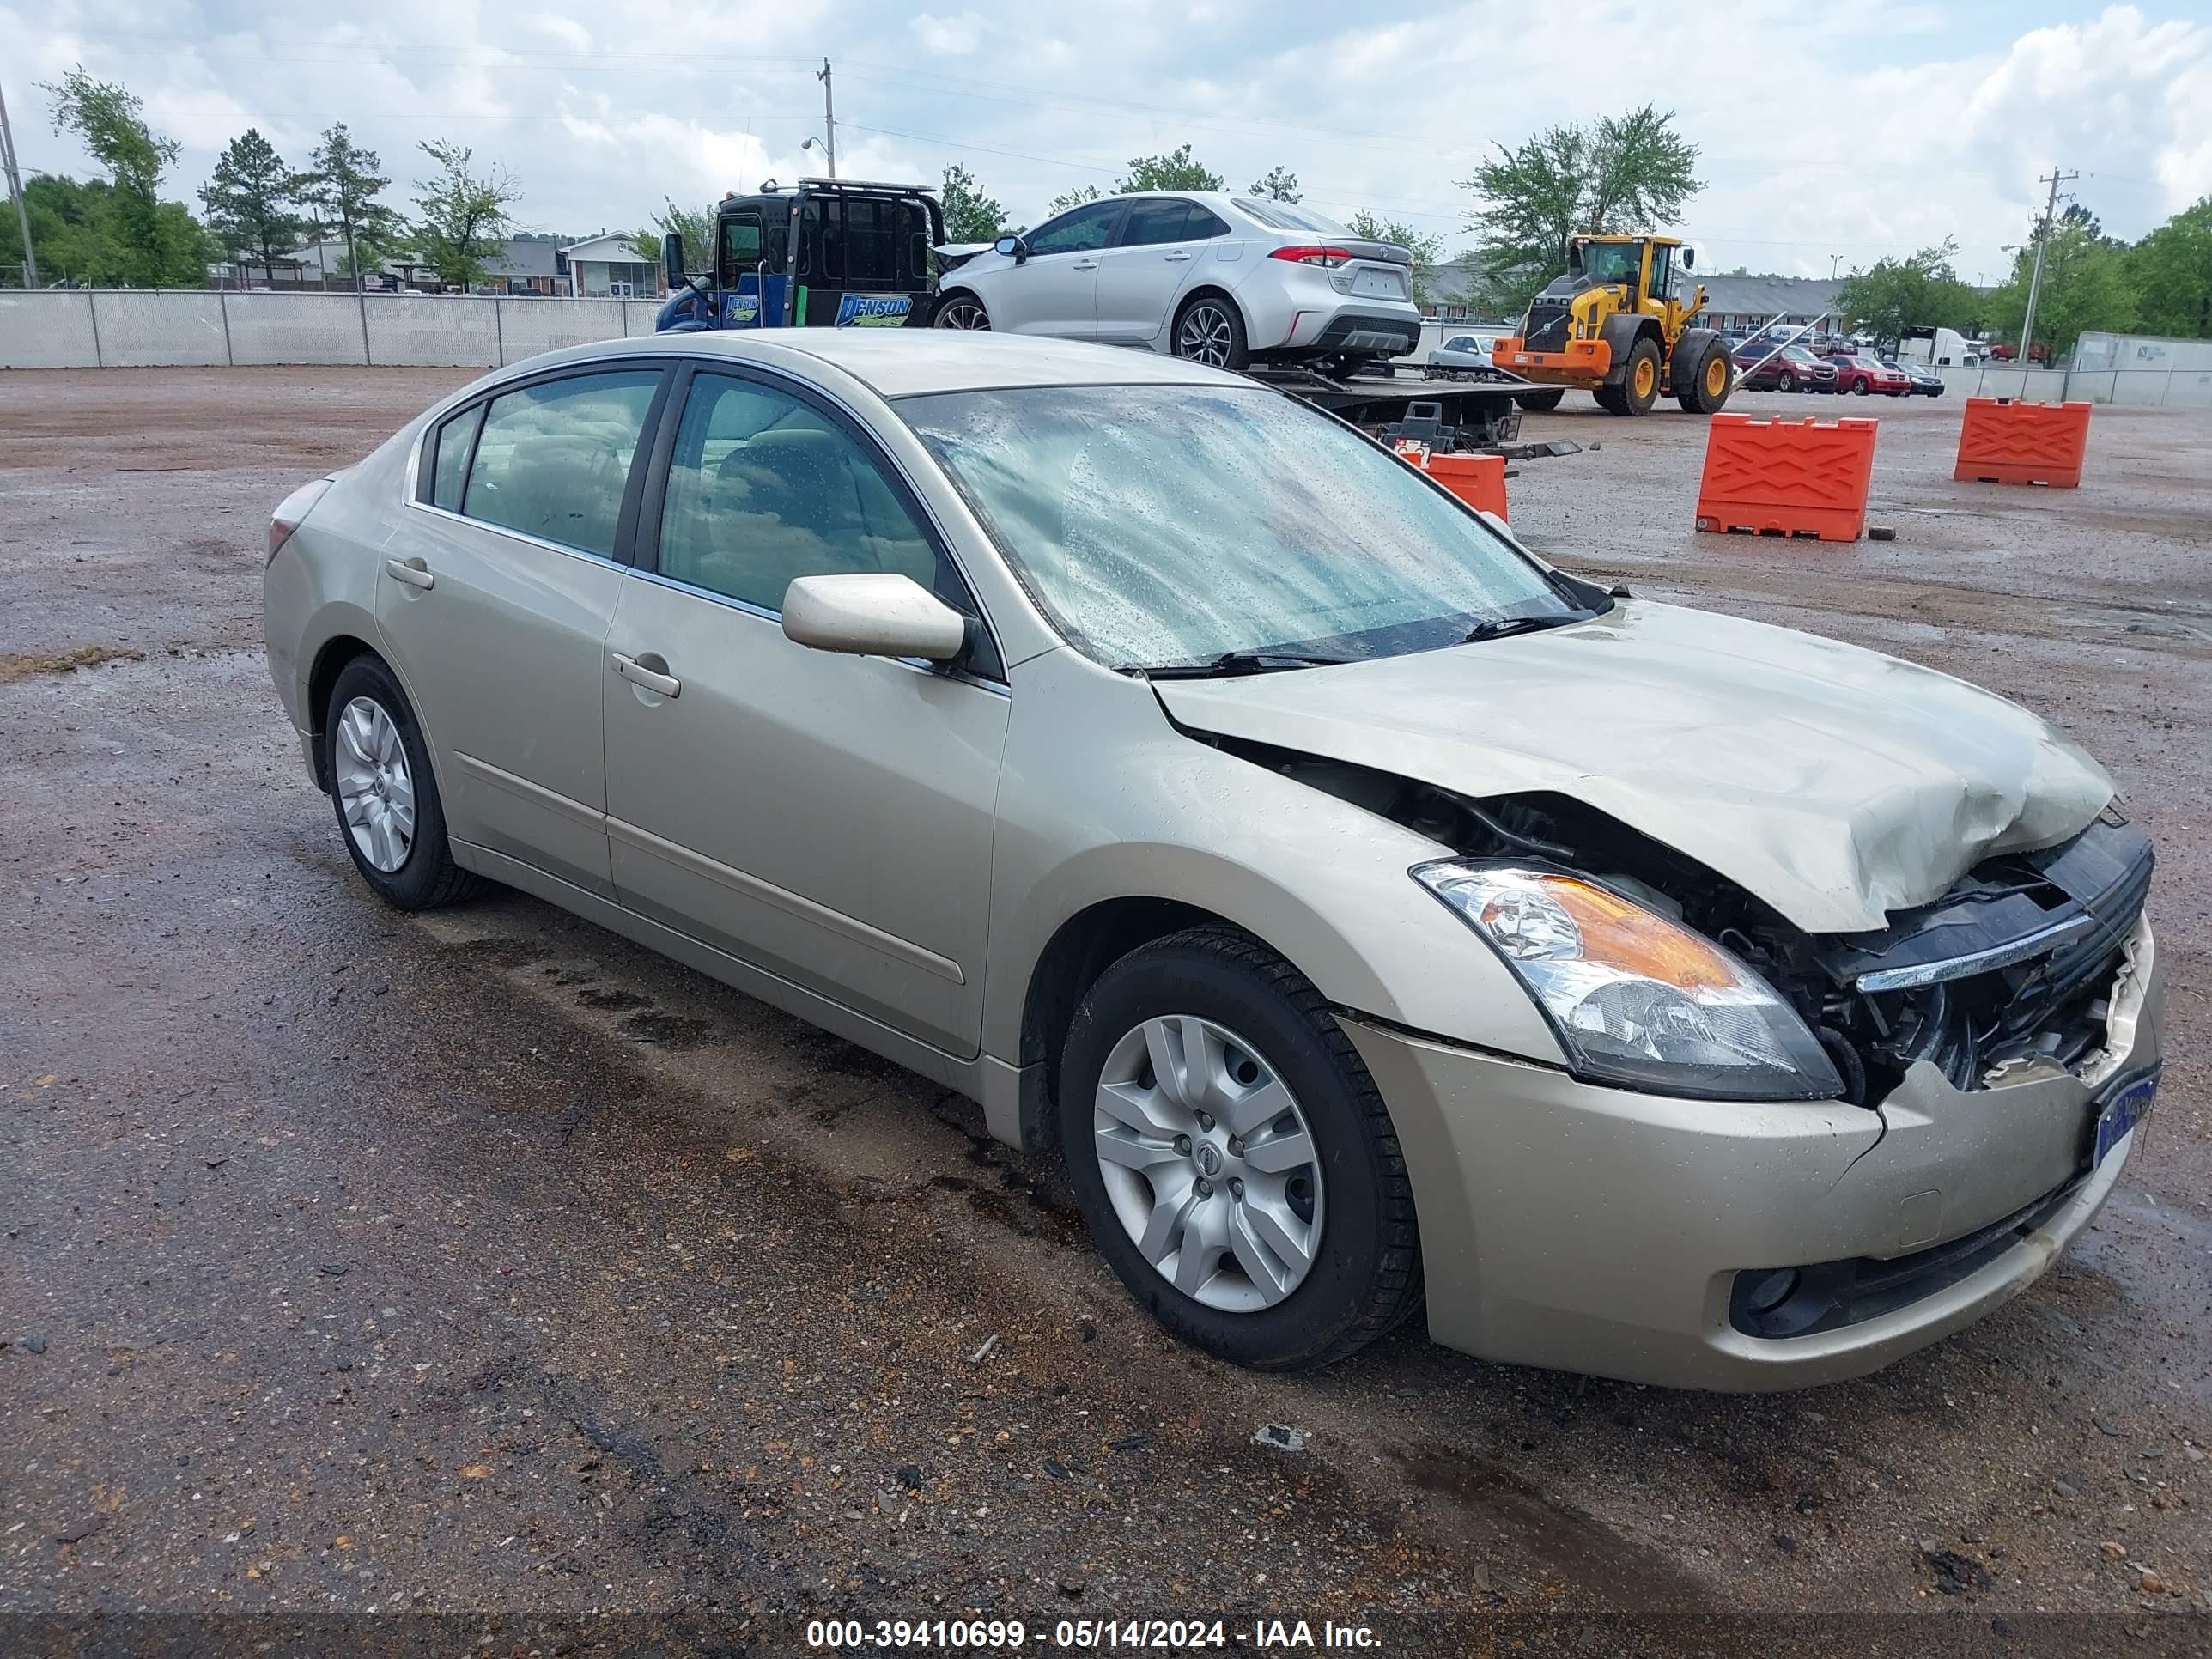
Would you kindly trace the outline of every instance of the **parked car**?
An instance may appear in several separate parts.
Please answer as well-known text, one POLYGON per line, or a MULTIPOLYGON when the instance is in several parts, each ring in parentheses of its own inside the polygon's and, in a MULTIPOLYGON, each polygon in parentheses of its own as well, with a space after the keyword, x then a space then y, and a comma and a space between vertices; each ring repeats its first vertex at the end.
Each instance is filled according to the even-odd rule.
POLYGON ((1304 207, 1212 192, 1119 195, 1082 204, 960 264, 943 278, 934 325, 948 329, 988 329, 1145 347, 1211 365, 1241 370, 1255 359, 1326 361, 1342 373, 1413 352, 1419 340, 1420 315, 1412 299, 1412 257, 1402 246, 1368 240, 1304 207))
MULTIPOLYGON (((1472 1354, 1670 1384, 1764 1389, 1859 1375, 1969 1324, 2046 1271, 2121 1179, 2159 1078, 2162 980, 2143 904, 2154 855, 2093 759, 2026 708, 1930 669, 1753 621, 1632 598, 1559 570, 1350 427, 1249 380, 1160 356, 1008 336, 827 329, 621 338, 542 356, 445 396, 359 465, 294 491, 271 520, 264 599, 270 674, 360 880, 392 907, 419 910, 504 882, 651 946, 917 1072, 916 1109, 947 1087, 975 1097, 997 1137, 1060 1152, 1097 1247, 1170 1331, 1236 1363, 1282 1370, 1330 1362, 1425 1306, 1432 1336, 1472 1354)), ((447 1007, 436 1042, 469 1042, 469 1011, 447 1007)))
POLYGON ((1908 382, 1908 395, 1943 396, 1945 385, 1942 376, 1925 365, 1886 358, 1881 360, 1885 367, 1905 374, 1908 382))
POLYGON ((1449 337, 1438 348, 1431 351, 1427 361, 1430 367, 1435 368, 1487 369, 1494 365, 1492 355, 1495 337, 1485 335, 1462 334, 1449 337))
POLYGON ((1829 356, 1826 360, 1837 371, 1836 392, 1863 396, 1876 393, 1895 397, 1909 396, 1911 382, 1901 370, 1893 368, 1869 354, 1845 353, 1829 356))
POLYGON ((1802 345, 1790 345, 1776 353, 1771 341, 1754 340, 1737 349, 1734 355, 1740 375, 1739 385, 1745 389, 1757 391, 1834 392, 1838 377, 1833 366, 1817 358, 1802 345))

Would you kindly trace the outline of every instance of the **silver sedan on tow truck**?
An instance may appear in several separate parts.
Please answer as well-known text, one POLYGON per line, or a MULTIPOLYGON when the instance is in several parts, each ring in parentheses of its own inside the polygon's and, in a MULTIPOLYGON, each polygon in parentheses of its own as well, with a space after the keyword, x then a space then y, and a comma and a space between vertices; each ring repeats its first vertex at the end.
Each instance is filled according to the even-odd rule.
POLYGON ((1161 356, 982 332, 816 329, 621 339, 540 356, 447 396, 358 465, 294 493, 272 521, 264 591, 270 672, 359 877, 389 904, 416 909, 504 882, 644 943, 975 1098, 1002 1139, 1063 1154, 1098 1249, 1171 1332, 1241 1364, 1289 1370, 1340 1359, 1422 1309, 1436 1340, 1475 1355, 1660 1383, 1756 1389, 1847 1378, 1960 1329, 2032 1283, 2093 1218, 2140 1146, 2160 1068, 2160 973, 2144 904, 2153 854, 2094 760, 2027 709, 1913 664, 1753 622, 1639 599, 1559 570, 1351 428, 1249 380, 1161 356))

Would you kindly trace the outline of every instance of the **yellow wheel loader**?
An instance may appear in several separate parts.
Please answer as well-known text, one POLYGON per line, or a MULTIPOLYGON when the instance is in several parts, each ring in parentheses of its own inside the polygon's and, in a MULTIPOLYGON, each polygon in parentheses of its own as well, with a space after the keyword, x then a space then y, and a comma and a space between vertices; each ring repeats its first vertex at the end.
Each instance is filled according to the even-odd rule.
MULTIPOLYGON (((1551 283, 1532 300, 1520 336, 1498 339, 1492 349, 1492 363, 1540 386, 1587 388, 1610 413, 1631 416, 1647 414, 1662 395, 1673 396, 1686 410, 1710 415, 1723 407, 1734 382, 1731 354, 1714 330, 1688 326, 1705 305, 1705 289, 1698 285, 1686 302, 1674 296, 1674 268, 1691 269, 1694 251, 1671 237, 1589 234, 1570 240, 1568 271, 1551 283)), ((1556 408, 1565 391, 1518 395, 1524 409, 1556 408)))

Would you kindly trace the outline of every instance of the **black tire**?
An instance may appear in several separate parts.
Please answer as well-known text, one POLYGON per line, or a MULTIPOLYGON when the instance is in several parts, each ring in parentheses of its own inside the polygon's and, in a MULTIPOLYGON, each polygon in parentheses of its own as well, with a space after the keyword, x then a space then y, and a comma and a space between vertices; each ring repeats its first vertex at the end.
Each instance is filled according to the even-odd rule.
POLYGON ((409 702, 388 665, 375 654, 366 653, 351 659, 338 673, 324 711, 323 765, 343 841, 366 883, 388 904, 403 910, 429 909, 476 896, 489 884, 453 862, 428 749, 409 702), (390 719, 404 749, 414 797, 413 833, 403 861, 394 870, 384 871, 370 861, 354 834, 340 791, 340 721, 349 706, 360 698, 379 706, 390 719))
POLYGON ((1619 416, 1626 416, 1631 412, 1620 387, 1601 385, 1593 389, 1593 396, 1599 406, 1607 412, 1619 416))
POLYGON ((931 319, 931 326, 944 329, 990 329, 988 311, 978 296, 965 289, 955 289, 941 297, 931 319), (981 322, 963 320, 970 311, 982 319, 981 322))
POLYGON ((1524 410, 1533 412, 1546 412, 1557 409, 1564 398, 1565 388, 1553 388, 1546 391, 1514 393, 1514 401, 1524 410))
POLYGON ((1871 392, 1871 385, 1864 377, 1854 380, 1850 388, 1851 395, 1861 396, 1869 395, 1871 392))
POLYGON ((1169 1332, 1227 1361, 1260 1370, 1304 1370, 1339 1361, 1386 1333, 1419 1304, 1424 1283, 1412 1188, 1394 1128, 1378 1091, 1325 1000, 1296 969, 1250 937, 1224 927, 1188 930, 1140 947, 1109 967, 1083 997, 1071 1024, 1058 1078, 1057 1133, 1074 1191, 1097 1246, 1127 1287, 1169 1332), (1144 1256, 1113 1206, 1096 1152, 1095 1096, 1112 1048, 1148 1019, 1178 1013, 1214 1021, 1249 1043, 1294 1096, 1316 1151, 1325 1204, 1318 1256, 1303 1280, 1275 1304, 1242 1313, 1220 1310, 1183 1293, 1144 1256))
POLYGON ((1246 329, 1237 302, 1224 295, 1210 292, 1194 295, 1178 312, 1174 323, 1173 349, 1176 356, 1239 373, 1249 366, 1250 353, 1246 329), (1202 313, 1218 319, 1222 326, 1199 326, 1202 313), (1186 341, 1187 327, 1194 337, 1186 341))
POLYGON ((1608 406, 1613 413, 1629 416, 1647 415, 1656 402, 1662 380, 1661 352, 1656 343, 1647 334, 1635 341, 1626 361, 1619 386, 1619 407, 1608 406))
POLYGON ((1795 393, 1798 388, 1798 381, 1793 371, 1785 368, 1779 375, 1777 381, 1777 389, 1785 392, 1795 393))
POLYGON ((1723 408, 1734 386, 1734 363, 1726 347, 1715 331, 1686 329, 1678 339, 1668 372, 1674 396, 1682 410, 1693 413, 1711 415, 1723 408))

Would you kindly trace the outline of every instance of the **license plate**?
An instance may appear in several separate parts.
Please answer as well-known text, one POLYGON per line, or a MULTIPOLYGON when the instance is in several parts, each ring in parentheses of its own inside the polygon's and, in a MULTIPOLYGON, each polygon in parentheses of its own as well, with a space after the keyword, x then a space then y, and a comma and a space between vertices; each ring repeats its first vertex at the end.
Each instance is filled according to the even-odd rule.
POLYGON ((2092 1168, 2099 1164, 2152 1109, 2160 1078, 2155 1073, 2126 1086, 2101 1109, 2096 1120, 2092 1168))
POLYGON ((1402 298, 1404 291, 1401 277, 1394 271, 1364 270, 1355 273, 1353 292, 1358 295, 1376 297, 1402 298))

